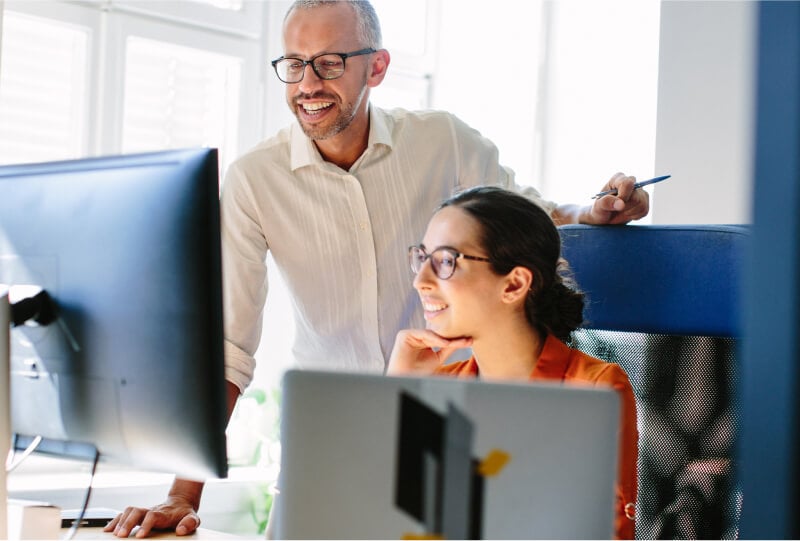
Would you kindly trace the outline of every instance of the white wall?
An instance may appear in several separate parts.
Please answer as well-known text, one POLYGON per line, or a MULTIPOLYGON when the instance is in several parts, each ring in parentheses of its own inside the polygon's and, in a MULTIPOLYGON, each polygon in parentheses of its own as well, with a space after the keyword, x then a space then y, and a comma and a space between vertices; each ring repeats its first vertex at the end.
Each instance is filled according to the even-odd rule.
POLYGON ((757 3, 749 1, 667 1, 662 2, 656 148, 656 171, 674 175, 672 179, 655 187, 652 215, 653 223, 746 223, 750 221, 750 202, 752 170, 752 117, 755 79, 754 60, 757 3))

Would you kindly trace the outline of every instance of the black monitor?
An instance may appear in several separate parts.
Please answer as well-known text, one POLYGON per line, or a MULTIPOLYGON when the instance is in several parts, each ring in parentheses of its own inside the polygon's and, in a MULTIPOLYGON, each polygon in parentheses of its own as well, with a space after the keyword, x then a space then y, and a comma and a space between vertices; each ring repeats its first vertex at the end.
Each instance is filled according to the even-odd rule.
POLYGON ((11 397, 12 431, 26 439, 43 436, 38 451, 90 458, 96 449, 103 460, 149 470, 173 472, 189 478, 225 477, 227 470, 225 430, 227 421, 224 379, 218 169, 215 149, 192 149, 37 164, 0 166, 0 283, 9 285, 11 302, 44 289, 53 298, 58 318, 47 326, 29 322, 11 329, 11 397))

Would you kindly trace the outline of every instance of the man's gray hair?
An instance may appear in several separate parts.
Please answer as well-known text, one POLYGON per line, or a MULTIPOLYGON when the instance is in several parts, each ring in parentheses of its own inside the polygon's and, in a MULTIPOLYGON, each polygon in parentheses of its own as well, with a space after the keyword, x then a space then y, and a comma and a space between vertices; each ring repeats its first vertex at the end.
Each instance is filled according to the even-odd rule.
POLYGON ((335 4, 339 2, 343 2, 349 4, 353 9, 357 18, 357 35, 363 46, 378 49, 382 48, 382 35, 379 20, 376 11, 369 1, 365 0, 296 0, 291 6, 286 14, 286 19, 294 10, 305 9, 310 9, 321 6, 335 4))

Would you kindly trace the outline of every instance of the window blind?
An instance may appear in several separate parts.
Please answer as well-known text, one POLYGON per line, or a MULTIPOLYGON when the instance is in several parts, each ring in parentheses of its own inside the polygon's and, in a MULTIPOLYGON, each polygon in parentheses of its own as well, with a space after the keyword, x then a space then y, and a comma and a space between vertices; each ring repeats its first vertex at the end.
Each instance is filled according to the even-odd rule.
POLYGON ((138 37, 129 37, 126 44, 125 70, 124 113, 122 140, 122 150, 126 153, 171 148, 203 146, 217 148, 220 152, 220 163, 226 163, 223 156, 236 154, 236 128, 239 111, 240 59, 206 51, 138 37))
POLYGON ((6 11, 2 36, 3 61, 0 65, 0 163, 24 163, 78 157, 84 153, 86 134, 85 112, 86 108, 87 65, 89 30, 72 25, 53 23, 48 20, 6 11))

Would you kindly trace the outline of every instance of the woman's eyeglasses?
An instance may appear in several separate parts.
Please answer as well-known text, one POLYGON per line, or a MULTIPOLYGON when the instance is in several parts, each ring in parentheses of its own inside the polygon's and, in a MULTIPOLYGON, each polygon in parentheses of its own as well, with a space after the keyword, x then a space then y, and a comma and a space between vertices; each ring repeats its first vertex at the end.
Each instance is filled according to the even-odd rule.
POLYGON ((455 272, 457 259, 461 258, 478 261, 491 262, 488 258, 467 255, 459 252, 453 248, 443 247, 438 248, 427 254, 424 248, 420 245, 410 246, 408 251, 410 267, 414 274, 418 274, 421 270, 426 260, 430 259, 433 270, 437 277, 443 280, 449 279, 455 272))

